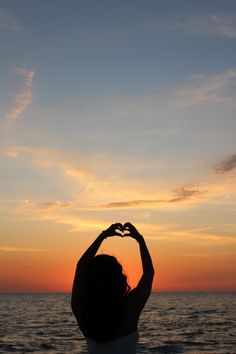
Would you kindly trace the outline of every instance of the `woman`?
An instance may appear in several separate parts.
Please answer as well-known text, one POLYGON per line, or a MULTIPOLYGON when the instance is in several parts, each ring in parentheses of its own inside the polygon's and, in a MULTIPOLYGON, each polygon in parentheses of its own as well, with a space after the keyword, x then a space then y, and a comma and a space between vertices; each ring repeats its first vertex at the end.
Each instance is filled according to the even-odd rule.
POLYGON ((89 354, 132 354, 136 353, 136 346, 138 339, 138 334, 137 330, 138 322, 141 312, 151 292, 154 270, 151 258, 143 237, 131 223, 122 224, 118 223, 111 225, 107 230, 102 232, 82 256, 77 264, 72 292, 71 306, 79 326, 86 339, 89 354), (122 271, 122 267, 118 262, 115 257, 107 255, 95 255, 104 239, 115 236, 131 237, 138 241, 142 263, 143 273, 135 289, 130 290, 126 277, 122 271))

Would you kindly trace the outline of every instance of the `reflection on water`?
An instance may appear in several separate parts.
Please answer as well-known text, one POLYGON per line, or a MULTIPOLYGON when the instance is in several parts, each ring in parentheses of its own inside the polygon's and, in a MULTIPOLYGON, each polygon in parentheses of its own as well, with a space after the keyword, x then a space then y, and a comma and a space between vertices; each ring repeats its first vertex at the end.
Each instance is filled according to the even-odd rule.
MULTIPOLYGON (((152 294, 144 310, 139 323, 139 329, 140 339, 137 353, 183 353, 194 354, 198 353, 231 354, 235 353, 236 343, 234 326, 235 322, 235 293, 160 293, 152 294)), ((10 352, 23 353, 33 352, 38 353, 86 353, 85 341, 78 329, 70 308, 70 294, 22 294, 10 295, 0 294, 0 353, 6 353, 10 352)))

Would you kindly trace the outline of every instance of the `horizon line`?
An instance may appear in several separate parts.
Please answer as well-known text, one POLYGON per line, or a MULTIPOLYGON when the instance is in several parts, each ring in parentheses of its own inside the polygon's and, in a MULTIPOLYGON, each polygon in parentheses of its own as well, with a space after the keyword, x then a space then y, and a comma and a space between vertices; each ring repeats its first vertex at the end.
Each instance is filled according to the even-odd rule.
MULTIPOLYGON (((151 294, 164 293, 236 293, 236 290, 171 290, 161 290, 159 291, 152 291, 151 294)), ((71 294, 71 292, 69 291, 17 291, 15 292, 12 291, 8 292, 0 292, 0 295, 17 295, 17 294, 21 295, 26 294, 71 294)))

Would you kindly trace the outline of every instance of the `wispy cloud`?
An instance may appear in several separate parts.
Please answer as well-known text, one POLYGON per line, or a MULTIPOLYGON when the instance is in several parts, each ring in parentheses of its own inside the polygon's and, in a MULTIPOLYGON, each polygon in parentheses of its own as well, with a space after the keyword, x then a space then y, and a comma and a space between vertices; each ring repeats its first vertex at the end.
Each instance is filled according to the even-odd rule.
POLYGON ((200 15, 184 18, 179 20, 173 19, 171 21, 167 21, 169 29, 173 31, 180 31, 189 34, 201 35, 216 36, 224 37, 229 38, 236 38, 236 14, 222 13, 211 13, 207 14, 200 15))
POLYGON ((208 187, 208 192, 209 190, 207 197, 204 201, 204 204, 213 207, 211 206, 218 205, 216 206, 223 205, 224 205, 233 210, 235 209, 236 201, 236 176, 232 173, 229 177, 228 174, 226 179, 224 175, 223 174, 222 178, 216 179, 214 175, 212 174, 209 180, 207 185, 208 187))
POLYGON ((193 184, 190 184, 179 187, 173 190, 173 194, 174 194, 171 198, 167 199, 157 199, 147 200, 149 199, 126 201, 118 202, 114 202, 99 206, 97 208, 105 209, 120 208, 143 208, 147 207, 150 208, 151 206, 155 207, 155 205, 162 204, 175 203, 188 201, 190 200, 195 202, 204 195, 206 194, 206 191, 201 188, 201 184, 195 184, 197 183, 193 184))
MULTIPOLYGON (((71 193, 73 190, 73 198, 79 198, 80 205, 87 203, 94 203, 104 201, 108 202, 111 194, 117 199, 121 194, 125 198, 132 194, 138 197, 142 188, 143 184, 138 180, 130 182, 130 180, 125 180, 122 174, 122 169, 126 170, 128 165, 136 167, 134 161, 125 160, 119 161, 117 158, 114 164, 108 156, 96 154, 91 156, 83 155, 78 152, 70 152, 28 147, 23 146, 17 147, 9 147, 4 150, 4 154, 9 157, 15 159, 19 159, 23 156, 24 162, 37 168, 49 169, 56 171, 57 177, 61 177, 64 181, 69 181, 71 193), (108 170, 113 172, 109 174, 105 173, 108 170)), ((139 160, 137 163, 140 171, 142 167, 139 160)))
POLYGON ((0 29, 7 31, 13 31, 17 32, 22 31, 22 27, 18 24, 16 19, 7 12, 5 10, 1 9, 0 10, 0 29))
POLYGON ((219 74, 207 75, 193 75, 190 83, 182 86, 180 86, 173 90, 170 100, 171 105, 177 107, 184 107, 207 104, 210 103, 221 103, 233 106, 235 106, 235 97, 229 94, 229 92, 226 93, 226 89, 233 87, 236 83, 236 69, 231 69, 219 74))
MULTIPOLYGON (((197 224, 189 229, 185 224, 179 224, 173 223, 169 224, 152 222, 147 223, 140 213, 137 207, 133 208, 131 214, 125 206, 123 214, 120 210, 117 214, 124 222, 131 218, 135 222, 139 220, 138 228, 144 232, 147 239, 156 240, 162 240, 165 242, 170 242, 174 241, 181 242, 192 242, 200 244, 212 243, 216 242, 220 244, 225 243, 236 242, 234 235, 235 227, 235 223, 229 224, 224 224, 222 228, 220 224, 212 225, 197 224)), ((61 208, 43 209, 41 205, 45 203, 27 199, 29 200, 22 200, 19 206, 19 201, 14 201, 15 205, 15 212, 28 220, 40 220, 52 222, 67 226, 69 232, 76 232, 80 231, 84 232, 93 231, 98 232, 106 228, 110 222, 112 222, 109 208, 107 213, 98 214, 94 213, 87 213, 81 212, 80 208, 76 206, 71 208, 61 208)), ((171 205, 179 207, 181 204, 169 202, 165 200, 166 205, 171 205)), ((159 207, 162 209, 164 204, 156 204, 153 208, 159 207)), ((187 206, 191 205, 190 198, 185 201, 187 206)), ((192 186, 193 191, 199 188, 192 186)), ((192 202, 197 203, 193 196, 192 202)), ((191 190, 190 185, 187 189, 191 190)))
MULTIPOLYGON (((123 96, 107 97, 101 104, 96 107, 97 114, 102 121, 106 121, 108 125, 114 122, 119 129, 123 123, 126 128, 123 133, 136 138, 150 138, 157 135, 161 137, 185 132, 191 121, 189 116, 194 115, 198 119, 199 112, 192 110, 200 108, 205 110, 206 119, 202 128, 206 131, 206 123, 212 120, 209 110, 214 109, 220 104, 221 111, 228 109, 230 118, 232 114, 231 110, 236 108, 235 86, 236 84, 236 69, 234 67, 218 73, 200 74, 192 75, 188 77, 179 85, 172 85, 169 89, 153 92, 147 95, 127 97, 123 96), (130 123, 136 124, 140 129, 129 129, 134 126, 130 123), (192 111, 187 111, 190 107, 192 111), (101 108, 105 106, 107 109, 101 108), (179 124, 183 121, 183 125, 179 124)), ((119 137, 119 134, 111 138, 116 141, 119 137)), ((202 119, 200 119, 200 128, 202 125, 202 119)), ((219 110, 219 115, 222 114, 219 110)))
POLYGON ((95 229, 100 230, 104 229, 108 224, 100 220, 99 221, 85 215, 80 215, 72 203, 60 203, 59 208, 58 206, 54 207, 54 205, 58 203, 50 202, 50 208, 44 208, 45 204, 48 205, 48 203, 40 203, 33 200, 28 199, 20 201, 20 208, 18 208, 17 212, 27 217, 28 219, 50 221, 59 224, 67 225, 69 227, 69 231, 73 232, 80 230, 90 230, 95 229))
MULTIPOLYGON (((202 231, 188 230, 183 228, 182 230, 169 230, 167 234, 160 237, 167 241, 171 241, 175 240, 182 241, 188 241, 193 242, 198 244, 207 245, 207 243, 218 244, 230 243, 234 244, 236 243, 236 239, 234 236, 230 236, 221 234, 218 234, 213 232, 206 232, 202 231)), ((207 227, 206 230, 207 231, 207 227)))
POLYGON ((203 189, 204 184, 194 183, 192 184, 188 184, 174 189, 174 196, 173 198, 169 200, 169 203, 184 201, 193 198, 200 197, 206 194, 206 190, 203 189))
POLYGON ((40 205, 41 208, 46 210, 57 209, 69 209, 74 207, 74 203, 70 202, 62 202, 58 200, 54 201, 49 201, 45 202, 40 205))
POLYGON ((52 201, 47 201, 39 203, 29 199, 24 199, 23 201, 22 199, 21 205, 23 208, 32 209, 39 209, 47 211, 47 210, 51 211, 51 210, 70 209, 75 207, 75 204, 71 202, 63 202, 58 200, 52 201))
POLYGON ((45 249, 29 248, 25 248, 9 246, 0 246, 0 252, 44 252, 48 250, 45 249))
MULTIPOLYGON (((155 224, 141 224, 140 228, 144 233, 146 238, 154 241, 156 240, 159 242, 182 243, 184 242, 185 246, 188 244, 192 244, 201 246, 206 246, 210 244, 217 246, 217 245, 230 244, 235 245, 236 241, 234 234, 231 235, 227 230, 223 229, 219 232, 219 224, 203 225, 196 224, 196 227, 190 228, 185 224, 167 224, 161 225, 155 224)), ((235 231, 235 222, 233 225, 235 231)), ((213 250, 214 253, 217 250, 213 250)))
POLYGON ((6 115, 8 121, 12 123, 16 121, 22 114, 27 107, 31 104, 32 100, 32 84, 35 72, 32 70, 23 68, 19 68, 15 70, 19 75, 23 77, 24 81, 23 86, 15 95, 13 99, 13 102, 14 106, 6 115))
MULTIPOLYGON (((130 201, 112 202, 104 205, 96 206, 94 208, 97 209, 104 209, 123 208, 136 208, 140 207, 143 208, 147 207, 151 207, 151 205, 154 205, 167 202, 169 201, 155 199, 153 200, 147 200, 143 199, 145 200, 134 200, 130 201)), ((93 208, 93 207, 91 207, 92 210, 93 208)), ((90 207, 88 208, 90 209, 90 207)))
POLYGON ((236 154, 232 155, 231 155, 225 158, 218 163, 216 164, 214 169, 216 174, 223 174, 231 171, 236 168, 236 154))
POLYGON ((96 220, 79 216, 73 215, 67 215, 49 214, 45 214, 41 216, 42 221, 43 220, 47 220, 52 221, 58 224, 68 225, 70 233, 71 232, 75 232, 81 230, 99 230, 99 231, 103 230, 108 227, 107 226, 107 222, 103 222, 100 220, 96 220))
MULTIPOLYGON (((198 183, 193 183, 181 185, 177 188, 171 191, 161 191, 157 182, 153 181, 152 185, 146 183, 145 180, 130 176, 125 178, 122 170, 126 171, 128 161, 120 161, 116 160, 115 164, 106 156, 96 158, 100 163, 94 166, 95 157, 83 156, 79 153, 72 157, 62 152, 58 151, 38 149, 21 146, 6 149, 4 154, 12 158, 17 158, 24 154, 29 158, 29 162, 41 168, 52 168, 58 171, 73 183, 76 194, 70 202, 54 201, 49 201, 42 203, 37 203, 37 208, 51 209, 74 208, 75 206, 74 200, 78 198, 78 208, 87 210, 97 209, 122 208, 131 207, 135 208, 144 207, 155 207, 166 204, 185 202, 189 201, 191 203, 201 199, 206 193, 204 184, 198 183), (112 172, 111 176, 103 175, 108 168, 112 172), (114 197, 113 201, 109 202, 111 195, 114 197), (150 196, 156 196, 156 198, 150 198, 150 196)), ((139 172, 143 169, 139 160, 139 172)), ((24 164, 27 160, 24 157, 24 164)))
MULTIPOLYGON (((26 197, 21 206, 38 214, 40 218, 43 214, 48 217, 53 216, 54 220, 61 220, 63 214, 70 214, 73 220, 77 218, 71 214, 84 212, 115 209, 150 209, 183 208, 200 204, 210 205, 220 203, 234 203, 235 189, 235 180, 220 181, 213 178, 209 177, 206 184, 202 183, 181 184, 180 180, 178 185, 174 190, 171 182, 159 181, 154 177, 147 180, 139 177, 142 172, 142 161, 138 160, 138 169, 133 160, 131 167, 135 169, 135 173, 130 175, 126 175, 126 169, 130 165, 128 160, 117 160, 114 162, 107 156, 84 155, 78 152, 60 151, 49 149, 35 148, 24 146, 18 146, 5 149, 5 154, 13 159, 22 159, 22 163, 41 169, 48 169, 50 174, 54 173, 56 178, 60 179, 60 183, 66 184, 66 187, 70 194, 66 200, 50 198, 46 195, 42 195, 39 200, 32 200, 26 197), (105 173, 108 170, 112 172, 109 174, 105 173)), ((153 170, 153 163, 151 160, 151 165, 153 170)))
POLYGON ((19 146, 17 147, 10 147, 5 149, 4 152, 5 155, 12 158, 18 158, 19 155, 23 153, 29 153, 31 152, 31 148, 24 146, 19 146))

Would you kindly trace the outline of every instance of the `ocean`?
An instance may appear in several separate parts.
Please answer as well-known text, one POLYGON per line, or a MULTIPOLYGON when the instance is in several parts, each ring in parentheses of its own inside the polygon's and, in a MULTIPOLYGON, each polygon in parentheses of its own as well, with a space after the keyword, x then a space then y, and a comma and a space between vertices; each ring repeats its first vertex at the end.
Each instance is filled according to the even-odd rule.
MULTIPOLYGON (((157 353, 184 353, 195 354, 199 353, 230 354, 236 353, 235 310, 236 293, 153 293, 145 307, 139 322, 139 332, 140 338, 137 351, 138 354, 157 353)), ((86 354, 86 348, 84 339, 78 328, 70 308, 70 294, 0 294, 0 353, 59 353, 86 354)))

